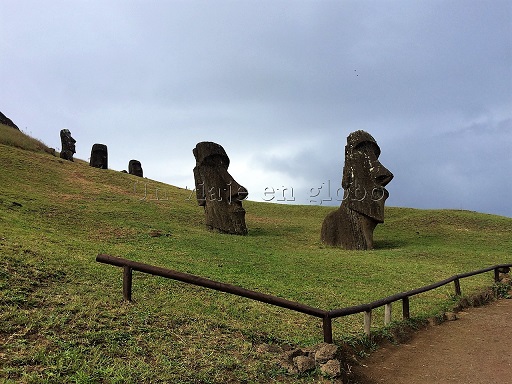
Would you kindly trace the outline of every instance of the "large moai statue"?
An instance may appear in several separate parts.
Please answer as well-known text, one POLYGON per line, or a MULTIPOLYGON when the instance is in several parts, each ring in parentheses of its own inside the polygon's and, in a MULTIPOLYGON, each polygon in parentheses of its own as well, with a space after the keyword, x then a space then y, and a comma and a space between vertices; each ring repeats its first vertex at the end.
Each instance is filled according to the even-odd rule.
POLYGON ((247 228, 245 222, 245 211, 242 206, 242 202, 248 195, 247 189, 236 182, 228 172, 228 168, 230 161, 224 149, 221 145, 211 142, 199 142, 193 150, 196 161, 196 165, 193 171, 194 175, 197 201, 199 205, 204 207, 206 226, 211 230, 215 230, 224 233, 243 235, 247 235, 247 228))
POLYGON ((62 129, 60 132, 61 143, 61 147, 60 158, 67 160, 74 161, 73 156, 76 151, 75 145, 76 141, 71 135, 70 131, 67 129, 62 129))
POLYGON ((129 163, 128 169, 128 173, 136 176, 143 177, 143 170, 140 161, 136 160, 130 160, 129 163))
POLYGON ((373 248, 373 232, 378 223, 384 223, 384 205, 389 193, 384 187, 392 180, 393 174, 379 162, 380 149, 375 140, 369 133, 361 130, 351 133, 347 138, 347 144, 345 148, 345 162, 343 170, 342 185, 344 192, 343 200, 339 209, 327 215, 323 222, 321 233, 321 239, 324 243, 334 246, 339 246, 349 250, 365 250, 373 248))
POLYGON ((90 166, 103 169, 108 169, 108 157, 107 146, 103 144, 94 144, 92 147, 90 159, 90 166))

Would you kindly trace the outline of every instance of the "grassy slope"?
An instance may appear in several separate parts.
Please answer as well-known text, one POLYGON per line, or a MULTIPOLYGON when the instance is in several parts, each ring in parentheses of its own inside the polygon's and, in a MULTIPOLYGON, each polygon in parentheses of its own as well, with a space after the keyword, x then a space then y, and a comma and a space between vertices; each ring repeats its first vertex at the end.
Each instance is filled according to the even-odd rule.
MULTIPOLYGON (((267 355, 257 355, 254 346, 261 342, 312 344, 322 340, 321 320, 252 301, 138 273, 134 273, 133 304, 122 303, 120 269, 94 262, 97 253, 106 253, 191 273, 275 295, 325 309, 332 309, 371 301, 391 294, 429 284, 458 273, 511 261, 512 219, 498 216, 459 211, 386 208, 386 223, 375 230, 376 250, 368 252, 351 252, 324 246, 319 241, 320 227, 324 216, 334 208, 311 206, 292 206, 250 202, 244 203, 249 236, 241 237, 208 232, 202 227, 203 215, 190 191, 114 171, 91 168, 84 161, 68 162, 43 152, 30 152, 0 143, 0 378, 16 382, 172 382, 195 383, 236 382, 310 382, 311 378, 285 377, 267 355), (160 231, 164 236, 152 237, 152 231, 160 231), (156 187, 160 200, 154 200, 156 187)), ((452 285, 411 299, 412 316, 432 315, 451 303, 452 285)), ((359 335, 362 330, 362 314, 334 321, 334 338, 339 341, 348 335, 359 335)), ((492 283, 491 274, 461 281, 463 293, 468 294, 492 283)), ((377 310, 375 326, 380 326, 382 313, 377 310)), ((398 305, 393 317, 400 318, 398 305)))

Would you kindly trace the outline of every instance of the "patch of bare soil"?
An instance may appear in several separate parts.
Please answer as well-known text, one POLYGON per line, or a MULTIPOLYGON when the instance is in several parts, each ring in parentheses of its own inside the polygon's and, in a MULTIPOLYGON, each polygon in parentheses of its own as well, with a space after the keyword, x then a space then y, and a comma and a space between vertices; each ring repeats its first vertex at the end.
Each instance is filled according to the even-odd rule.
POLYGON ((457 320, 445 322, 439 325, 429 326, 413 335, 408 342, 398 345, 389 344, 381 347, 361 362, 360 366, 353 368, 360 384, 423 384, 430 383, 499 384, 512 383, 512 325, 512 299, 501 299, 484 306, 467 309, 457 313, 457 320))

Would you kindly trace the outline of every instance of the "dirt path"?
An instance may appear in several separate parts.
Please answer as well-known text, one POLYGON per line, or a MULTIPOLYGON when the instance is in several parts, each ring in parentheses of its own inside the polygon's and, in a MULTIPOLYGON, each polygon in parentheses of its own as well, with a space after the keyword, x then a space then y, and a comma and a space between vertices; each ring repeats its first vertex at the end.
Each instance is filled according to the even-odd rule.
POLYGON ((427 328, 415 334, 409 342, 397 346, 389 345, 381 347, 362 362, 362 366, 355 368, 357 374, 366 378, 365 383, 372 384, 436 384, 453 383, 476 384, 501 384, 512 383, 512 300, 503 299, 478 308, 470 308, 458 313, 458 319, 427 328))

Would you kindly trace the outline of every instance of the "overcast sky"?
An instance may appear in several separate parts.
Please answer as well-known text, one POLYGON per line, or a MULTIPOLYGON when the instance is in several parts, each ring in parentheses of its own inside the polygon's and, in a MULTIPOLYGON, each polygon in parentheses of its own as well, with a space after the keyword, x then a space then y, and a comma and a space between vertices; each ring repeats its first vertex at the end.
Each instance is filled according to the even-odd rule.
POLYGON ((336 190, 340 185, 347 134, 360 129, 370 132, 381 147, 381 161, 395 176, 389 186, 388 206, 462 209, 512 216, 512 0, 455 0, 223 1, 166 1, 100 0, 80 1, 0 0, 0 110, 25 132, 60 150, 60 129, 68 128, 77 142, 77 158, 88 160, 94 142, 108 145, 110 169, 127 170, 129 159, 140 159, 146 177, 181 187, 194 188, 192 169, 196 165, 192 150, 199 141, 213 141, 222 145, 231 159, 230 174, 249 190, 249 200, 338 205, 336 190))

